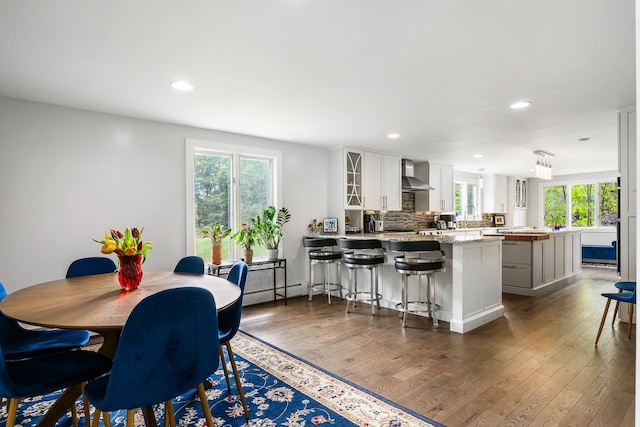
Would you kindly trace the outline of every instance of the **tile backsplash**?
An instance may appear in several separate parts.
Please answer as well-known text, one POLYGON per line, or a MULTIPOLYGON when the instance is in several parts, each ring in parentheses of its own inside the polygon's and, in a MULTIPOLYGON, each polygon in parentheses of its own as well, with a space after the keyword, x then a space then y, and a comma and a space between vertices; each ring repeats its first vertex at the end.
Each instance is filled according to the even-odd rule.
MULTIPOLYGON (((404 231, 428 228, 435 228, 435 222, 439 217, 438 213, 415 212, 415 193, 411 192, 402 192, 402 211, 398 212, 387 212, 382 215, 384 222, 385 231, 404 231)), ((482 221, 469 221, 465 224, 465 228, 494 227, 493 220, 493 214, 482 214, 482 221)), ((461 228, 460 220, 457 227, 461 228)))

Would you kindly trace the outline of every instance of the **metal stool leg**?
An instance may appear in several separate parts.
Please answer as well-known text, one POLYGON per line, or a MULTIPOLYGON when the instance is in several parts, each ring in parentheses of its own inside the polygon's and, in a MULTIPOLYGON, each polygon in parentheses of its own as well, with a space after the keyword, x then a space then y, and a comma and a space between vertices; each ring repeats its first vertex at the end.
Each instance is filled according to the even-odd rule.
POLYGON ((346 297, 347 301, 346 308, 346 313, 350 313, 350 306, 352 298, 352 291, 353 269, 349 267, 348 272, 348 287, 346 297))
POLYGON ((313 293, 313 282, 314 278, 313 271, 314 263, 310 260, 309 264, 308 283, 308 301, 312 301, 313 293))
POLYGON ((329 263, 325 263, 324 282, 324 292, 327 294, 328 298, 328 304, 331 304, 331 293, 329 275, 329 263))
POLYGON ((439 325, 438 320, 436 312, 435 293, 435 283, 432 279, 433 274, 427 274, 428 285, 428 289, 429 295, 428 297, 430 314, 433 320, 433 327, 438 329, 439 325), (431 295, 434 298, 431 301, 431 295), (433 311, 431 308, 433 305, 433 311))
POLYGON ((406 328, 406 319, 408 308, 408 297, 407 293, 408 289, 408 279, 409 275, 403 273, 402 278, 402 310, 403 308, 402 317, 402 328, 406 328))

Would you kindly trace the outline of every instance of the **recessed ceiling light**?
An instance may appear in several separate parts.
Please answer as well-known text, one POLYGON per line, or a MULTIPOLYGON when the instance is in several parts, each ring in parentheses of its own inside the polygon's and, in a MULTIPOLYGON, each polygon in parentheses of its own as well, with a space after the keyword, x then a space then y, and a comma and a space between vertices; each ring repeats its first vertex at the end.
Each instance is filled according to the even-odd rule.
POLYGON ((474 153, 473 158, 481 158, 484 156, 481 154, 475 154, 474 153))
POLYGON ((510 108, 515 109, 520 109, 528 107, 532 104, 531 103, 530 101, 519 101, 510 105, 510 108))
POLYGON ((174 81, 170 83, 172 84, 171 85, 174 89, 182 91, 190 91, 194 89, 193 85, 183 81, 174 81))
POLYGON ((391 133, 387 135, 387 138, 390 139, 397 139, 401 136, 400 135, 399 133, 391 133))

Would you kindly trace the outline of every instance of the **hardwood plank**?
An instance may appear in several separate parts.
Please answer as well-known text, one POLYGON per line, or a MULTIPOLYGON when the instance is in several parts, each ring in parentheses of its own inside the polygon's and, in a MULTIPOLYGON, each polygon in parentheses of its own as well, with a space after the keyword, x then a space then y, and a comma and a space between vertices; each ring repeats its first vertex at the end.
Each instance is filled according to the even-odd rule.
POLYGON ((627 339, 626 323, 608 325, 603 331, 598 347, 593 346, 605 301, 599 293, 614 291, 613 284, 618 279, 614 269, 584 268, 582 279, 562 289, 535 297, 503 294, 504 317, 464 335, 449 332, 446 322, 433 330, 430 319, 410 314, 407 328, 401 329, 397 311, 382 308, 376 316, 371 316, 367 305, 362 303, 354 313, 344 313, 345 301, 335 298, 329 306, 322 297, 309 302, 305 297, 290 299, 287 307, 277 302, 244 307, 241 329, 408 408, 450 426, 483 425, 600 425, 633 425, 635 421, 634 405, 635 391, 635 338, 627 339))

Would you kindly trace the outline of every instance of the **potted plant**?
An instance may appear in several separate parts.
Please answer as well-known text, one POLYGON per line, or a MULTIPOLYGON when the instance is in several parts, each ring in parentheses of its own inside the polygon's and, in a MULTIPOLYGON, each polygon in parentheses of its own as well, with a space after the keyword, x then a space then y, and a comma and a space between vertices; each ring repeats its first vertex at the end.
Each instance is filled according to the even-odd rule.
POLYGON ((256 238, 261 245, 267 249, 267 259, 272 260, 277 258, 278 252, 279 244, 283 235, 283 225, 290 221, 291 216, 287 208, 283 207, 278 210, 273 206, 268 206, 263 212, 252 219, 252 225, 256 231, 256 238))
POLYGON ((201 236, 210 238, 212 246, 211 247, 211 259, 213 264, 221 264, 222 260, 222 252, 221 241, 229 235, 232 230, 228 228, 224 228, 218 221, 213 226, 209 225, 205 226, 201 229, 201 236))
POLYGON ((243 247, 244 251, 244 261, 248 263, 252 262, 253 254, 253 247, 256 241, 256 234, 255 229, 251 227, 248 224, 244 223, 240 225, 242 228, 231 236, 231 237, 238 245, 243 247))

